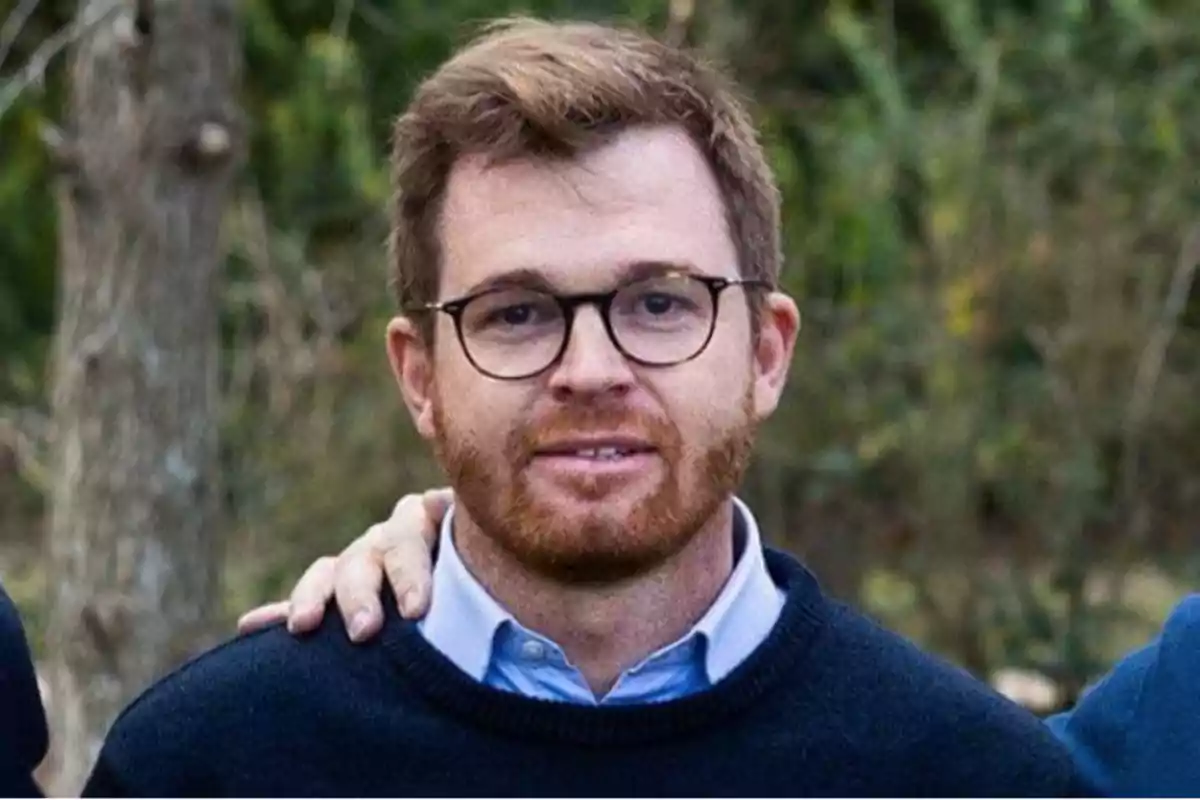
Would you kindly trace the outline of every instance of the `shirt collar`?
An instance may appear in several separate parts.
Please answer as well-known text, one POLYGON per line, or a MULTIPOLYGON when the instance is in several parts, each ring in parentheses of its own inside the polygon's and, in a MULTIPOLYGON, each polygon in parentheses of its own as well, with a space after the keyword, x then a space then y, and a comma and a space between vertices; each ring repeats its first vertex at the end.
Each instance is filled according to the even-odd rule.
POLYGON ((745 541, 730 577, 714 602, 693 628, 692 633, 701 635, 706 642, 705 665, 710 683, 715 683, 725 677, 754 651, 770 632, 783 606, 783 594, 773 581, 766 567, 760 531, 752 512, 741 500, 735 497, 735 536, 745 541))
POLYGON ((484 588, 469 572, 454 547, 452 534, 454 506, 447 511, 441 526, 437 554, 433 570, 430 606, 418 626, 426 639, 462 670, 477 681, 483 680, 490 662, 497 631, 507 622, 516 620, 484 588))
MULTIPOLYGON (((704 669, 711 684, 723 679, 766 638, 778 617, 784 601, 782 593, 771 578, 765 564, 760 531, 751 510, 735 496, 734 536, 741 547, 733 571, 717 598, 693 628, 678 641, 659 650, 655 656, 703 641, 704 669)), ((467 569, 453 544, 453 507, 443 519, 433 574, 430 608, 418 625, 426 639, 462 670, 479 682, 484 680, 494 655, 499 630, 507 626, 521 627, 514 617, 495 600, 467 569)))

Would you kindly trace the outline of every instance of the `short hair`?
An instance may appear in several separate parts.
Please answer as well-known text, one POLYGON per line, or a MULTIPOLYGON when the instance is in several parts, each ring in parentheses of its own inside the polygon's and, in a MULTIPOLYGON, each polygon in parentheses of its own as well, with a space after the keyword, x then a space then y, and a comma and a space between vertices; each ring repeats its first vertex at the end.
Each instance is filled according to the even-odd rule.
MULTIPOLYGON (((635 30, 585 22, 551 22, 518 16, 495 22, 418 86, 410 105, 394 125, 391 160, 393 189, 389 251, 396 294, 402 308, 418 307, 436 300, 441 278, 440 221, 448 177, 455 162, 464 155, 483 156, 488 164, 519 158, 572 158, 605 144, 626 128, 651 124, 677 125, 687 131, 712 170, 721 193, 742 276, 776 285, 781 263, 779 193, 750 116, 732 84, 721 73, 692 54, 635 30)), ((419 328, 426 341, 432 341, 433 315, 421 315, 419 328)))

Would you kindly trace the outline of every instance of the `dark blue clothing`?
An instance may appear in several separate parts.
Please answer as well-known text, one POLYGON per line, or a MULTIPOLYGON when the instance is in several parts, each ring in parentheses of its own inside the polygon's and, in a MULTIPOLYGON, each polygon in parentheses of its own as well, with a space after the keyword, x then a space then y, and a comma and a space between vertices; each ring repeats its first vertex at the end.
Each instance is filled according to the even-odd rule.
POLYGON ((1105 678, 1086 692, 1073 711, 1052 718, 1047 722, 1071 750, 1082 770, 1099 790, 1114 796, 1197 796, 1200 791, 1200 596, 1191 596, 1174 609, 1157 640, 1124 658, 1105 678))
POLYGON ((17 610, 8 596, 0 586, 0 797, 40 797, 41 793, 32 777, 32 773, 45 756, 48 744, 47 726, 31 655, 17 610))
POLYGON ((297 639, 278 627, 232 641, 186 665, 154 686, 123 713, 109 735, 85 795, 329 796, 915 796, 1059 796, 1085 792, 1067 752, 1040 721, 958 669, 936 659, 821 593, 813 577, 791 557, 769 550, 767 567, 788 598, 779 620, 763 644, 722 681, 689 697, 652 704, 594 707, 529 698, 485 686, 460 671, 422 636, 416 625, 394 616, 392 599, 382 635, 362 646, 350 643, 335 612, 313 636, 297 639))

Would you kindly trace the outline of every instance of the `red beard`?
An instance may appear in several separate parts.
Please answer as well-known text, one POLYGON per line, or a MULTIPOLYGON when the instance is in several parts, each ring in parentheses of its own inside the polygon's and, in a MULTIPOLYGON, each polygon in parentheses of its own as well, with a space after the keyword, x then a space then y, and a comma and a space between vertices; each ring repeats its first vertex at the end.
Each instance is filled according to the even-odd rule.
POLYGON ((516 430, 508 439, 502 464, 491 464, 466 436, 457 436, 441 413, 441 403, 435 403, 436 453, 461 505, 484 534, 528 569, 563 584, 610 584, 641 575, 664 563, 683 549, 740 485, 748 463, 754 432, 750 394, 744 400, 744 422, 695 457, 687 460, 680 430, 667 422, 624 409, 593 406, 564 408, 536 424, 516 430), (617 432, 634 435, 654 446, 666 472, 656 488, 624 514, 614 513, 601 502, 613 490, 612 481, 602 476, 576 482, 578 497, 597 504, 596 512, 566 517, 535 495, 525 471, 537 451, 548 443, 582 435, 617 432))

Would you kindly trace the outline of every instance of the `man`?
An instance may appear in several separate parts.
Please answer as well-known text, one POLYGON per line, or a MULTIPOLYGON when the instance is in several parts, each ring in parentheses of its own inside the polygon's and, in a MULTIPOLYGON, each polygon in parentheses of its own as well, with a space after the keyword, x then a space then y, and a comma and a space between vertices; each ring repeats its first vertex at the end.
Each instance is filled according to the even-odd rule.
MULTIPOLYGON (((1200 671, 1200 594, 1186 597, 1170 614, 1160 634, 1142 648, 1128 655, 1086 692, 1074 708, 1045 720, 1051 731, 1065 743, 1086 780, 1099 794, 1122 797, 1195 796, 1200 792, 1200 760, 1195 759, 1195 744, 1200 734, 1200 692, 1195 689, 1195 677, 1200 671)), ((432 588, 430 562, 436 547, 437 532, 454 498, 449 490, 437 489, 403 497, 387 520, 373 526, 335 558, 320 558, 305 572, 288 601, 266 605, 248 612, 238 622, 242 633, 285 622, 295 634, 305 634, 320 624, 328 603, 334 599, 354 641, 366 641, 376 634, 384 614, 378 596, 385 575, 403 616, 418 619, 427 611, 432 588)))
POLYGON ((17 610, 8 595, 0 588, 0 797, 40 797, 41 793, 31 775, 46 755, 48 743, 47 726, 41 703, 34 665, 17 610))
POLYGON ((391 253, 404 312, 388 326, 387 351, 406 406, 449 477, 457 501, 441 531, 431 608, 419 625, 389 614, 377 640, 355 649, 331 617, 314 635, 299 640, 276 627, 232 642, 184 667, 146 692, 115 722, 86 791, 90 794, 337 795, 1062 795, 1084 790, 1065 750, 1034 718, 973 680, 822 595, 813 577, 794 559, 764 548, 752 512, 733 496, 744 474, 756 424, 773 412, 783 389, 799 321, 795 303, 775 289, 780 265, 778 193, 747 114, 719 76, 686 54, 633 32, 587 24, 552 24, 526 20, 497 24, 423 83, 394 131, 391 253))

